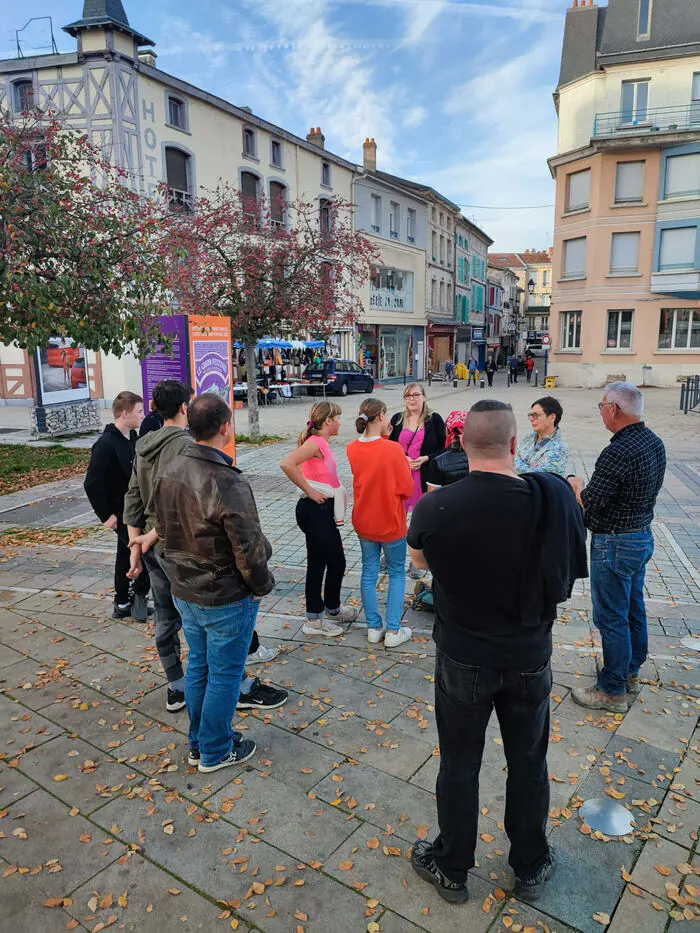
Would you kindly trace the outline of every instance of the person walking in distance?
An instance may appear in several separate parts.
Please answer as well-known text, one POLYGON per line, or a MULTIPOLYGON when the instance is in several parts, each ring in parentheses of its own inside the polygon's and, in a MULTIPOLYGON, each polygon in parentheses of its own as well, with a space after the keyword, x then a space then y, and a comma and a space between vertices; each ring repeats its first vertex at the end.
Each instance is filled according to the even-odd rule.
POLYGON ((644 399, 640 390, 633 383, 617 382, 608 385, 599 407, 605 427, 614 435, 597 460, 594 472, 587 487, 581 478, 573 477, 569 480, 583 506, 585 524, 591 532, 591 586, 593 621, 601 635, 604 661, 595 686, 572 689, 572 697, 577 704, 588 708, 624 712, 640 691, 639 671, 647 656, 648 638, 644 590, 646 566, 655 549, 651 528, 657 496, 663 484, 666 466, 665 447, 660 438, 647 427, 642 419, 644 399))
POLYGON ((493 380, 494 374, 497 370, 497 365, 494 357, 491 357, 486 364, 486 373, 489 387, 493 387, 493 380))
POLYGON ((411 628, 401 626, 406 586, 406 538, 407 526, 405 500, 413 494, 415 487, 408 459, 399 445, 387 441, 386 436, 391 429, 385 404, 380 399, 371 398, 363 400, 355 426, 361 437, 348 446, 348 457, 354 478, 354 502, 352 522, 360 540, 362 556, 361 595, 368 627, 368 641, 373 645, 383 640, 386 648, 396 647, 411 639, 411 628), (377 586, 380 570, 380 556, 383 550, 386 557, 389 580, 386 611, 386 625, 382 621, 377 598, 377 586))
POLYGON ((472 356, 469 360, 467 365, 468 371, 468 375, 467 386, 473 383, 476 388, 476 385, 478 366, 476 359, 472 356))
POLYGON ((526 375, 527 383, 530 384, 535 364, 534 358, 529 355, 525 361, 526 375))
POLYGON ((113 618, 120 619, 130 617, 139 622, 146 622, 148 618, 147 596, 150 586, 148 574, 144 572, 131 586, 127 575, 130 568, 130 559, 128 531, 123 519, 125 498, 132 472, 138 429, 144 418, 143 397, 125 390, 115 397, 112 407, 114 423, 106 425, 103 433, 93 447, 84 485, 85 492, 95 513, 105 527, 116 532, 117 546, 114 573, 114 601, 113 618))
POLYGON ((433 841, 415 841, 412 856, 414 870, 452 904, 468 900, 467 876, 474 863, 479 813, 478 783, 487 725, 494 707, 499 722, 508 769, 504 826, 510 841, 509 862, 516 874, 514 896, 527 901, 537 901, 555 864, 548 840, 549 783, 546 759, 549 735, 549 696, 551 688, 552 626, 558 603, 568 599, 575 579, 587 575, 584 525, 576 499, 564 478, 543 472, 520 477, 515 473, 516 423, 511 407, 501 402, 486 400, 474 404, 466 419, 462 438, 471 470, 465 478, 423 498, 414 513, 408 537, 413 562, 432 571, 435 615, 434 638, 436 644, 435 707, 440 749, 440 767, 436 787, 439 833, 433 841), (465 612, 465 594, 477 591, 490 593, 478 612, 465 612), (464 528, 481 528, 479 542, 465 561, 464 528))
POLYGON ((297 448, 282 461, 281 468, 302 493, 296 507, 297 524, 305 535, 307 551, 307 566, 305 592, 307 618, 302 630, 306 634, 333 637, 343 634, 345 628, 340 624, 355 621, 358 610, 341 605, 341 590, 346 564, 339 528, 344 522, 347 494, 339 479, 336 461, 329 443, 330 439, 336 437, 340 429, 341 408, 337 403, 324 400, 313 405, 306 427, 300 435, 297 448))
MULTIPOLYGON (((255 752, 256 743, 235 733, 231 724, 236 708, 252 708, 240 692, 249 647, 262 597, 273 590, 274 580, 267 564, 273 550, 262 532, 253 493, 224 450, 234 437, 232 412, 221 396, 203 393, 190 404, 187 418, 194 442, 164 468, 155 482, 156 529, 171 577, 173 598, 181 615, 190 651, 185 692, 190 719, 188 763, 204 774, 247 761, 255 752)), ((275 708, 287 702, 287 692, 266 686, 269 701, 263 708, 275 708)))

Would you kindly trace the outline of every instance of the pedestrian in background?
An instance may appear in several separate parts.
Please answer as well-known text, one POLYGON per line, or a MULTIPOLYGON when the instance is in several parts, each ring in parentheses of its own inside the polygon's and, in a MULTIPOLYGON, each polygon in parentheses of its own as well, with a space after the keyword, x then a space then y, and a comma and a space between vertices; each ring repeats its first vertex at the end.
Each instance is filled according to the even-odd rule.
POLYGON ((527 383, 530 384, 535 364, 534 358, 529 355, 525 362, 526 374, 527 383))
POLYGON ((569 471, 569 448, 559 428, 564 409, 556 398, 549 396, 538 399, 532 405, 528 417, 533 430, 519 440, 515 460, 515 472, 520 474, 538 471, 552 472, 567 478, 569 471))
POLYGON ((468 362, 468 375, 467 386, 473 383, 475 387, 477 378, 478 366, 476 359, 472 355, 468 362))
POLYGON ((415 486, 409 462, 400 446, 387 440, 391 427, 384 402, 373 397, 362 401, 355 428, 362 437, 348 445, 348 457, 354 478, 354 502, 352 520, 360 541, 362 557, 361 592, 368 628, 368 641, 373 645, 384 639, 385 648, 396 647, 411 639, 411 628, 401 626, 406 588, 407 525, 405 501, 414 494, 415 486), (377 596, 377 587, 380 570, 380 558, 382 551, 386 557, 389 580, 386 610, 386 624, 382 622, 377 596))
POLYGON ((616 382, 608 385, 599 407, 605 427, 614 435, 599 457, 589 484, 577 477, 569 479, 584 509, 584 520, 591 533, 591 592, 594 625, 600 630, 603 650, 603 667, 599 672, 596 686, 572 689, 572 699, 581 706, 624 713, 640 690, 639 671, 647 656, 648 637, 644 590, 646 567, 653 554, 654 542, 651 528, 657 496, 663 484, 666 466, 665 447, 660 438, 647 427, 642 419, 644 400, 641 391, 632 383, 616 382))
POLYGON ((305 593, 307 618, 302 631, 308 635, 318 634, 333 638, 342 634, 346 629, 340 624, 355 621, 358 610, 341 605, 341 590, 346 564, 339 528, 344 522, 347 499, 347 494, 339 479, 336 461, 328 441, 339 434, 342 409, 337 403, 325 400, 315 404, 312 408, 306 425, 299 438, 297 448, 282 461, 281 468, 287 476, 302 492, 296 507, 296 521, 306 538, 307 562, 305 593))
POLYGON ((136 451, 137 431, 144 419, 143 397, 128 391, 123 391, 116 396, 112 405, 114 423, 108 424, 92 449, 84 485, 85 492, 95 513, 104 526, 116 533, 117 545, 114 572, 114 599, 113 618, 120 619, 130 617, 139 622, 146 622, 148 618, 147 596, 150 586, 148 574, 144 573, 131 584, 127 576, 130 567, 129 535, 124 519, 124 501, 129 485, 136 451))
POLYGON ((493 380, 494 374, 497 370, 497 365, 493 356, 486 362, 486 373, 489 387, 493 387, 493 380))

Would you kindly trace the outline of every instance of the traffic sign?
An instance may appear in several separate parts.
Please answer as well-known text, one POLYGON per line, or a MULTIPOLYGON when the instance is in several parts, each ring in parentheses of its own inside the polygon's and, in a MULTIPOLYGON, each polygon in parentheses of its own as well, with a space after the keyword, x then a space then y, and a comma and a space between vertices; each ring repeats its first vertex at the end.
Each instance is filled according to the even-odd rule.
POLYGON ((541 339, 542 344, 546 347, 550 345, 551 343, 551 338, 549 334, 544 334, 541 339))

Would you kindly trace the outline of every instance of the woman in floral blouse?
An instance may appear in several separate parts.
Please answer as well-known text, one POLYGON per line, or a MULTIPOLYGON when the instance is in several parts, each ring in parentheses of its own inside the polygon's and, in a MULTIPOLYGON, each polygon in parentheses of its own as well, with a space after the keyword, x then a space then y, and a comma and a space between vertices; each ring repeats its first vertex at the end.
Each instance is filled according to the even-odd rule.
POLYGON ((559 428, 563 412, 562 406, 557 399, 549 396, 538 399, 531 407, 529 418, 533 430, 522 438, 518 444, 515 460, 515 471, 519 474, 540 471, 555 473, 565 477, 569 474, 569 448, 559 428))

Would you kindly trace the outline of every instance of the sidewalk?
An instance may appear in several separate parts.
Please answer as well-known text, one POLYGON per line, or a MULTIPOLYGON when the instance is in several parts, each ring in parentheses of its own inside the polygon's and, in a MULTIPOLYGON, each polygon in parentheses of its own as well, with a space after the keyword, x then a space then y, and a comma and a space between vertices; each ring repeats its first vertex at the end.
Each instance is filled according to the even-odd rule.
MULTIPOLYGON (((550 830, 560 866, 537 910, 512 899, 503 817, 506 769, 496 717, 489 724, 481 781, 480 838, 468 905, 452 908, 414 874, 407 857, 415 836, 431 838, 435 830, 434 786, 439 763, 433 705, 432 615, 406 611, 416 638, 396 651, 367 645, 364 625, 355 625, 341 638, 323 642, 303 635, 304 542, 294 522, 295 493, 277 466, 294 441, 259 449, 241 449, 239 463, 253 483, 265 531, 273 541, 276 588, 263 602, 259 630, 263 642, 283 649, 259 674, 291 691, 287 706, 267 714, 242 715, 236 726, 258 742, 257 754, 241 769, 202 776, 186 765, 186 715, 165 713, 165 687, 150 627, 110 620, 114 537, 102 531, 76 547, 0 548, 0 820, 3 921, 9 931, 122 930, 155 933, 173 929, 261 931, 268 933, 418 933, 544 932, 689 933, 700 887, 697 847, 700 810, 699 654, 681 643, 690 634, 700 635, 700 443, 688 417, 679 424, 663 398, 650 402, 650 421, 669 442, 669 469, 654 528, 657 548, 647 579, 650 649, 641 696, 625 716, 597 715, 572 704, 571 686, 593 682, 599 640, 591 625, 588 586, 580 583, 554 626, 550 830), (589 832, 576 813, 582 800, 608 794, 632 811, 637 827, 629 837, 613 841, 589 832)), ((79 480, 0 498, 0 528, 91 525, 79 480)), ((599 394, 582 392, 564 402, 576 469, 588 474, 605 437, 592 411, 599 394)), ((359 547, 349 524, 343 531, 348 559, 345 599, 359 603, 359 547)), ((441 411, 456 400, 446 388, 432 387, 431 397, 441 411)), ((519 421, 534 396, 516 386, 519 421)), ((476 606, 486 594, 465 594, 465 603, 476 606)), ((350 440, 352 424, 347 416, 342 436, 350 440)))

